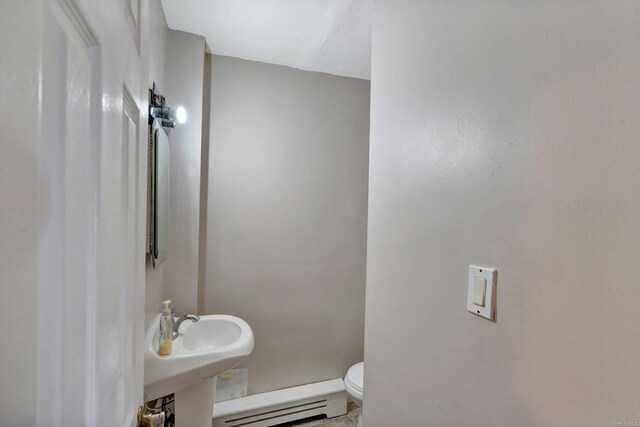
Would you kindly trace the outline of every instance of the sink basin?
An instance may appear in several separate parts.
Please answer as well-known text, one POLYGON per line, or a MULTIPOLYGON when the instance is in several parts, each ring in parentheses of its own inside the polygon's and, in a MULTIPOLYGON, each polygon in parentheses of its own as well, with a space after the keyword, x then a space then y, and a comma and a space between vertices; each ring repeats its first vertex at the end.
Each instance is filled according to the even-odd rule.
POLYGON ((210 349, 214 350, 218 348, 222 348, 230 345, 237 341, 242 335, 242 329, 237 323, 226 319, 218 319, 202 318, 199 322, 192 324, 183 332, 183 345, 185 349, 193 351, 201 351, 210 349))
POLYGON ((252 352, 254 345, 254 337, 250 326, 243 320, 234 316, 220 315, 210 315, 200 316, 200 322, 185 321, 180 325, 179 335, 173 342, 173 350, 171 355, 161 356, 157 353, 159 337, 158 327, 161 314, 158 314, 151 323, 145 337, 144 398, 146 402, 190 387, 234 367, 252 352))

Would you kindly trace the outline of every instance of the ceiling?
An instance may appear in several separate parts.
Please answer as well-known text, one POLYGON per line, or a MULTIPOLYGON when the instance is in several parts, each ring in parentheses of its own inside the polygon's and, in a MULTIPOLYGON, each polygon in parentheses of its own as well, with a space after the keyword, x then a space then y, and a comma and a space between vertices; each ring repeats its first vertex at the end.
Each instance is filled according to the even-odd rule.
POLYGON ((371 25, 370 0, 161 0, 169 28, 205 36, 210 51, 214 54, 288 66, 300 69, 366 79, 370 79, 371 37, 371 25))

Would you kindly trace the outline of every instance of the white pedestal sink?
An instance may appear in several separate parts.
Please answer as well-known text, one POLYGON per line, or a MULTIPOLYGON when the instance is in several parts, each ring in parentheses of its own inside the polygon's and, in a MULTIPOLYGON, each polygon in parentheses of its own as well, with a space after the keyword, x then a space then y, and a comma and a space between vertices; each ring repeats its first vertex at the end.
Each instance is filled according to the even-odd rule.
POLYGON ((218 315, 210 315, 200 316, 200 321, 193 323, 187 320, 180 325, 179 335, 173 342, 173 350, 171 355, 165 356, 158 355, 158 329, 160 313, 153 320, 145 336, 145 364, 144 381, 145 385, 144 400, 149 401, 171 393, 175 393, 176 427, 211 427, 214 396, 215 376, 237 365, 252 352, 254 345, 254 338, 252 330, 246 322, 234 316, 218 315))

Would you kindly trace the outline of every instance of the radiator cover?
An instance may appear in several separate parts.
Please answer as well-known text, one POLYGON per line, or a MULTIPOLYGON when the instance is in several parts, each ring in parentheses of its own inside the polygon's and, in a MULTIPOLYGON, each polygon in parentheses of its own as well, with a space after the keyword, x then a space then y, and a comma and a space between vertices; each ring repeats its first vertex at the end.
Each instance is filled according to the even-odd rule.
POLYGON ((213 412, 213 427, 268 427, 320 415, 325 415, 329 418, 344 415, 347 409, 347 395, 342 378, 279 390, 216 403, 213 412))

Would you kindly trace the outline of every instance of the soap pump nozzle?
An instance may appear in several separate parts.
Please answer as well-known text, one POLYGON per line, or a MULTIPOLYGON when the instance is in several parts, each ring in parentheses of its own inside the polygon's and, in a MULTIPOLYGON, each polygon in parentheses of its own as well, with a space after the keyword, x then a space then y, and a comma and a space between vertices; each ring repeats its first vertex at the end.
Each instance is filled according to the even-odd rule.
POLYGON ((173 303, 172 302, 171 298, 166 300, 161 303, 164 305, 162 312, 163 315, 170 315, 171 313, 171 309, 169 308, 169 304, 173 303))

